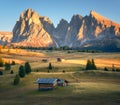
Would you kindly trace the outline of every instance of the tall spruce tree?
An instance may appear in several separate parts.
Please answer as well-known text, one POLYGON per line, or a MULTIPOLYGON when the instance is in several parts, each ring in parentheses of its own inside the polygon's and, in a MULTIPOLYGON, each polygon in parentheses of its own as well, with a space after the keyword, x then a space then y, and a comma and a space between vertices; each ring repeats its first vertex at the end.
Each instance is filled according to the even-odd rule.
POLYGON ((49 63, 48 69, 52 70, 52 65, 53 64, 49 63))
POLYGON ((14 85, 18 85, 20 81, 20 78, 18 74, 17 74, 14 79, 13 84, 14 85))
POLYGON ((1 57, 0 58, 0 67, 3 67, 4 65, 4 63, 1 57))
POLYGON ((86 66, 86 70, 91 70, 91 62, 88 58, 86 66))
POLYGON ((92 70, 96 70, 97 69, 95 64, 94 59, 92 59, 91 64, 91 68, 92 70))
POLYGON ((31 71, 31 67, 28 61, 27 63, 26 61, 25 66, 25 70, 26 74, 27 74, 31 73, 32 69, 31 71))
POLYGON ((23 65, 22 64, 19 68, 19 76, 23 78, 24 76, 25 78, 25 70, 23 65))

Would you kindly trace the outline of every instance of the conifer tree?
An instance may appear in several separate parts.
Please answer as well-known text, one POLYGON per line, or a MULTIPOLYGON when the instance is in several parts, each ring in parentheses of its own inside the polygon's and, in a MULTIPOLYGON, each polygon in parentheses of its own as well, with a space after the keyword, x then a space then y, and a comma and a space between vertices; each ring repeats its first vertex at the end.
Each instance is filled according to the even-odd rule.
POLYGON ((91 70, 91 62, 88 58, 86 66, 86 70, 91 70))
POLYGON ((52 70, 52 65, 53 64, 49 63, 48 69, 52 70))
POLYGON ((3 67, 4 65, 4 63, 1 57, 0 58, 0 67, 3 67))
POLYGON ((25 66, 25 70, 26 74, 29 74, 32 70, 31 71, 31 67, 28 61, 27 63, 26 61, 25 66))
POLYGON ((21 65, 19 68, 19 76, 23 78, 24 76, 25 78, 25 71, 24 66, 21 65))
POLYGON ((18 74, 17 74, 14 79, 14 80, 13 84, 16 85, 18 85, 20 81, 20 78, 18 74))
POLYGON ((94 64, 94 59, 92 59, 91 64, 91 68, 92 70, 96 70, 97 69, 95 63, 94 64))

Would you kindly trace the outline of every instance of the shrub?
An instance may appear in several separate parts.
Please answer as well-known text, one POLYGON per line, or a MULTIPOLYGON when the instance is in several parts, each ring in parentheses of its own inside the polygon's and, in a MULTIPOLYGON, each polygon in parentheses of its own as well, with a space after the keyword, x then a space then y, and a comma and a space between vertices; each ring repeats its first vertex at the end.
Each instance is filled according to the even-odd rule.
POLYGON ((12 61, 11 65, 15 65, 16 64, 15 61, 12 61))
POLYGON ((106 68, 105 66, 104 71, 109 71, 107 67, 106 68))
POLYGON ((11 69, 10 74, 14 74, 13 69, 12 71, 11 69))
POLYGON ((0 75, 3 75, 3 73, 4 72, 0 71, 0 75))
POLYGON ((5 70, 10 70, 11 69, 11 65, 9 63, 5 63, 5 70))
POLYGON ((120 69, 118 68, 117 67, 116 72, 120 72, 120 69))
POLYGON ((57 58, 57 62, 61 62, 62 61, 61 58, 57 58))
POLYGON ((62 72, 65 73, 67 71, 63 70, 62 72))

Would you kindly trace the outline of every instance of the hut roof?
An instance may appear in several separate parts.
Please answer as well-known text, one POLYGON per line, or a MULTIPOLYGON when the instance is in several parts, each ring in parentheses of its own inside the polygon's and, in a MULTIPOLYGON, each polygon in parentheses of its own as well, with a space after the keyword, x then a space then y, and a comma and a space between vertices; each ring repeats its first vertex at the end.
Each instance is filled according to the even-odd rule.
POLYGON ((35 82, 38 84, 53 84, 58 80, 55 78, 40 78, 35 82))

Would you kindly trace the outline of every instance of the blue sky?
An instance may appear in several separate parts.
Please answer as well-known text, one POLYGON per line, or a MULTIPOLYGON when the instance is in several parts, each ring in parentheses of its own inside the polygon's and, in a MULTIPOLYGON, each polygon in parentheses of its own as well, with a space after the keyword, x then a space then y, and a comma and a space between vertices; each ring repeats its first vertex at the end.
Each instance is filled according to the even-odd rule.
POLYGON ((119 12, 120 4, 120 0, 0 0, 0 31, 12 31, 13 28, 16 22, 19 18, 20 14, 28 8, 31 8, 36 11, 39 15, 44 16, 46 16, 50 18, 54 24, 56 26, 59 22, 61 18, 63 18, 69 21, 70 21, 71 17, 75 14, 79 14, 83 16, 88 15, 89 15, 90 10, 94 10, 104 16, 116 22, 120 23, 120 10, 119 12))

